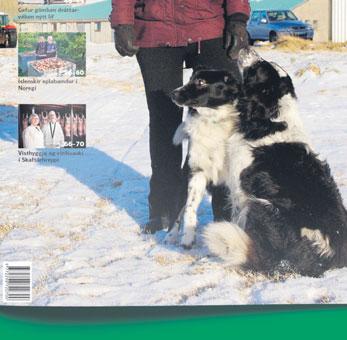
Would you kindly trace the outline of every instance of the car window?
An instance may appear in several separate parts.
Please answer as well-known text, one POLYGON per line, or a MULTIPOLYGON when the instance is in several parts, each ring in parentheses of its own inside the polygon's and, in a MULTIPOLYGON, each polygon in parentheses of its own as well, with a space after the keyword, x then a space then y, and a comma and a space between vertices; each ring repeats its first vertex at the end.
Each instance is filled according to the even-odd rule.
POLYGON ((267 20, 267 16, 266 12, 262 12, 261 15, 261 19, 263 19, 267 20))
POLYGON ((257 22, 259 20, 260 16, 260 12, 253 12, 252 16, 251 17, 251 22, 257 22))
POLYGON ((290 11, 269 11, 267 13, 269 21, 276 21, 293 20, 298 20, 294 13, 290 11))

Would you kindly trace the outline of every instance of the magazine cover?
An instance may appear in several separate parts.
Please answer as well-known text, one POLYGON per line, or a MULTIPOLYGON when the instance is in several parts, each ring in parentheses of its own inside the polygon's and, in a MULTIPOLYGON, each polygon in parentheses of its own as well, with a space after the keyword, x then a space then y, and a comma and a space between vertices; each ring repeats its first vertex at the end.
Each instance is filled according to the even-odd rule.
POLYGON ((347 113, 347 2, 343 0, 166 0, 0 0, 0 297, 0 304, 13 306, 133 306, 299 304, 347 304, 347 113))

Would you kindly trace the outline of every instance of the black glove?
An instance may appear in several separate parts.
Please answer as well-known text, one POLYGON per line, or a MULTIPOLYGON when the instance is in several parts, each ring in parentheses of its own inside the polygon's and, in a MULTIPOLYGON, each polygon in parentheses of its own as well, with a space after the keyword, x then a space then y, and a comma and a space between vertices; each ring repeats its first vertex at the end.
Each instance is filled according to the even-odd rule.
POLYGON ((249 46, 249 38, 247 30, 247 25, 248 17, 244 14, 240 13, 236 13, 228 17, 226 22, 225 35, 225 48, 227 52, 228 57, 232 59, 237 59, 239 54, 240 50, 249 46))
POLYGON ((134 45, 135 35, 134 30, 134 26, 129 24, 123 24, 115 27, 114 29, 115 45, 116 49, 121 56, 128 56, 130 57, 134 55, 138 52, 139 49, 140 48, 134 45))

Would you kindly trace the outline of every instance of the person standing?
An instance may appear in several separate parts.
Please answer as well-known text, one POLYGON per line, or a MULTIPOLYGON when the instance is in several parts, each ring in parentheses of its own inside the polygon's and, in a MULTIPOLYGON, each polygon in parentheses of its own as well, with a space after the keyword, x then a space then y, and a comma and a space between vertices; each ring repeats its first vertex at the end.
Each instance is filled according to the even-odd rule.
POLYGON ((57 120, 57 117, 55 111, 50 111, 48 114, 48 123, 44 125, 42 130, 44 137, 44 144, 46 148, 60 148, 64 147, 64 142, 65 140, 63 131, 60 124, 57 120))
MULTIPOLYGON (((122 0, 112 0, 111 25, 114 30, 115 44, 116 49, 121 56, 136 56, 143 78, 150 117, 150 150, 152 174, 150 181, 149 206, 149 220, 143 230, 148 233, 153 233, 164 228, 172 226, 185 202, 187 193, 188 171, 187 161, 182 170, 182 146, 174 146, 171 139, 182 120, 183 110, 172 102, 169 95, 173 90, 183 85, 183 67, 195 69, 200 65, 210 68, 227 69, 234 72, 235 76, 240 77, 236 60, 240 49, 247 47, 249 39, 246 27, 250 12, 249 0, 122 0)), ((224 187, 215 187, 211 189, 213 211, 215 220, 230 220, 230 207, 228 203, 228 190, 224 187)))
POLYGON ((29 116, 29 123, 30 125, 24 129, 22 135, 23 143, 23 147, 29 149, 44 148, 44 137, 39 125, 40 121, 39 117, 37 114, 33 113, 29 116))
POLYGON ((37 42, 35 51, 36 55, 36 60, 39 60, 47 58, 47 43, 44 36, 39 36, 38 42, 37 42))
POLYGON ((52 36, 48 36, 47 40, 46 49, 47 58, 52 58, 57 56, 57 47, 56 43, 53 38, 52 36))

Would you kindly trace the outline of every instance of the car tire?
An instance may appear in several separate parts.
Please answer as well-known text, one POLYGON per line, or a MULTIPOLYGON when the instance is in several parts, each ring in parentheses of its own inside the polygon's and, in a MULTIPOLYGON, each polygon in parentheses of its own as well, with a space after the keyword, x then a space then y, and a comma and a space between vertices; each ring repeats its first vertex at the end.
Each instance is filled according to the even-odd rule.
POLYGON ((10 47, 10 35, 8 34, 6 34, 5 38, 4 47, 6 48, 10 47))
POLYGON ((271 33, 270 31, 269 40, 271 42, 276 42, 278 38, 277 35, 277 33, 273 31, 271 33))
POLYGON ((248 34, 248 41, 250 46, 253 46, 254 44, 254 40, 252 39, 251 38, 250 34, 248 34))
POLYGON ((17 45, 17 36, 16 34, 13 34, 9 35, 8 47, 13 48, 15 48, 17 45))

